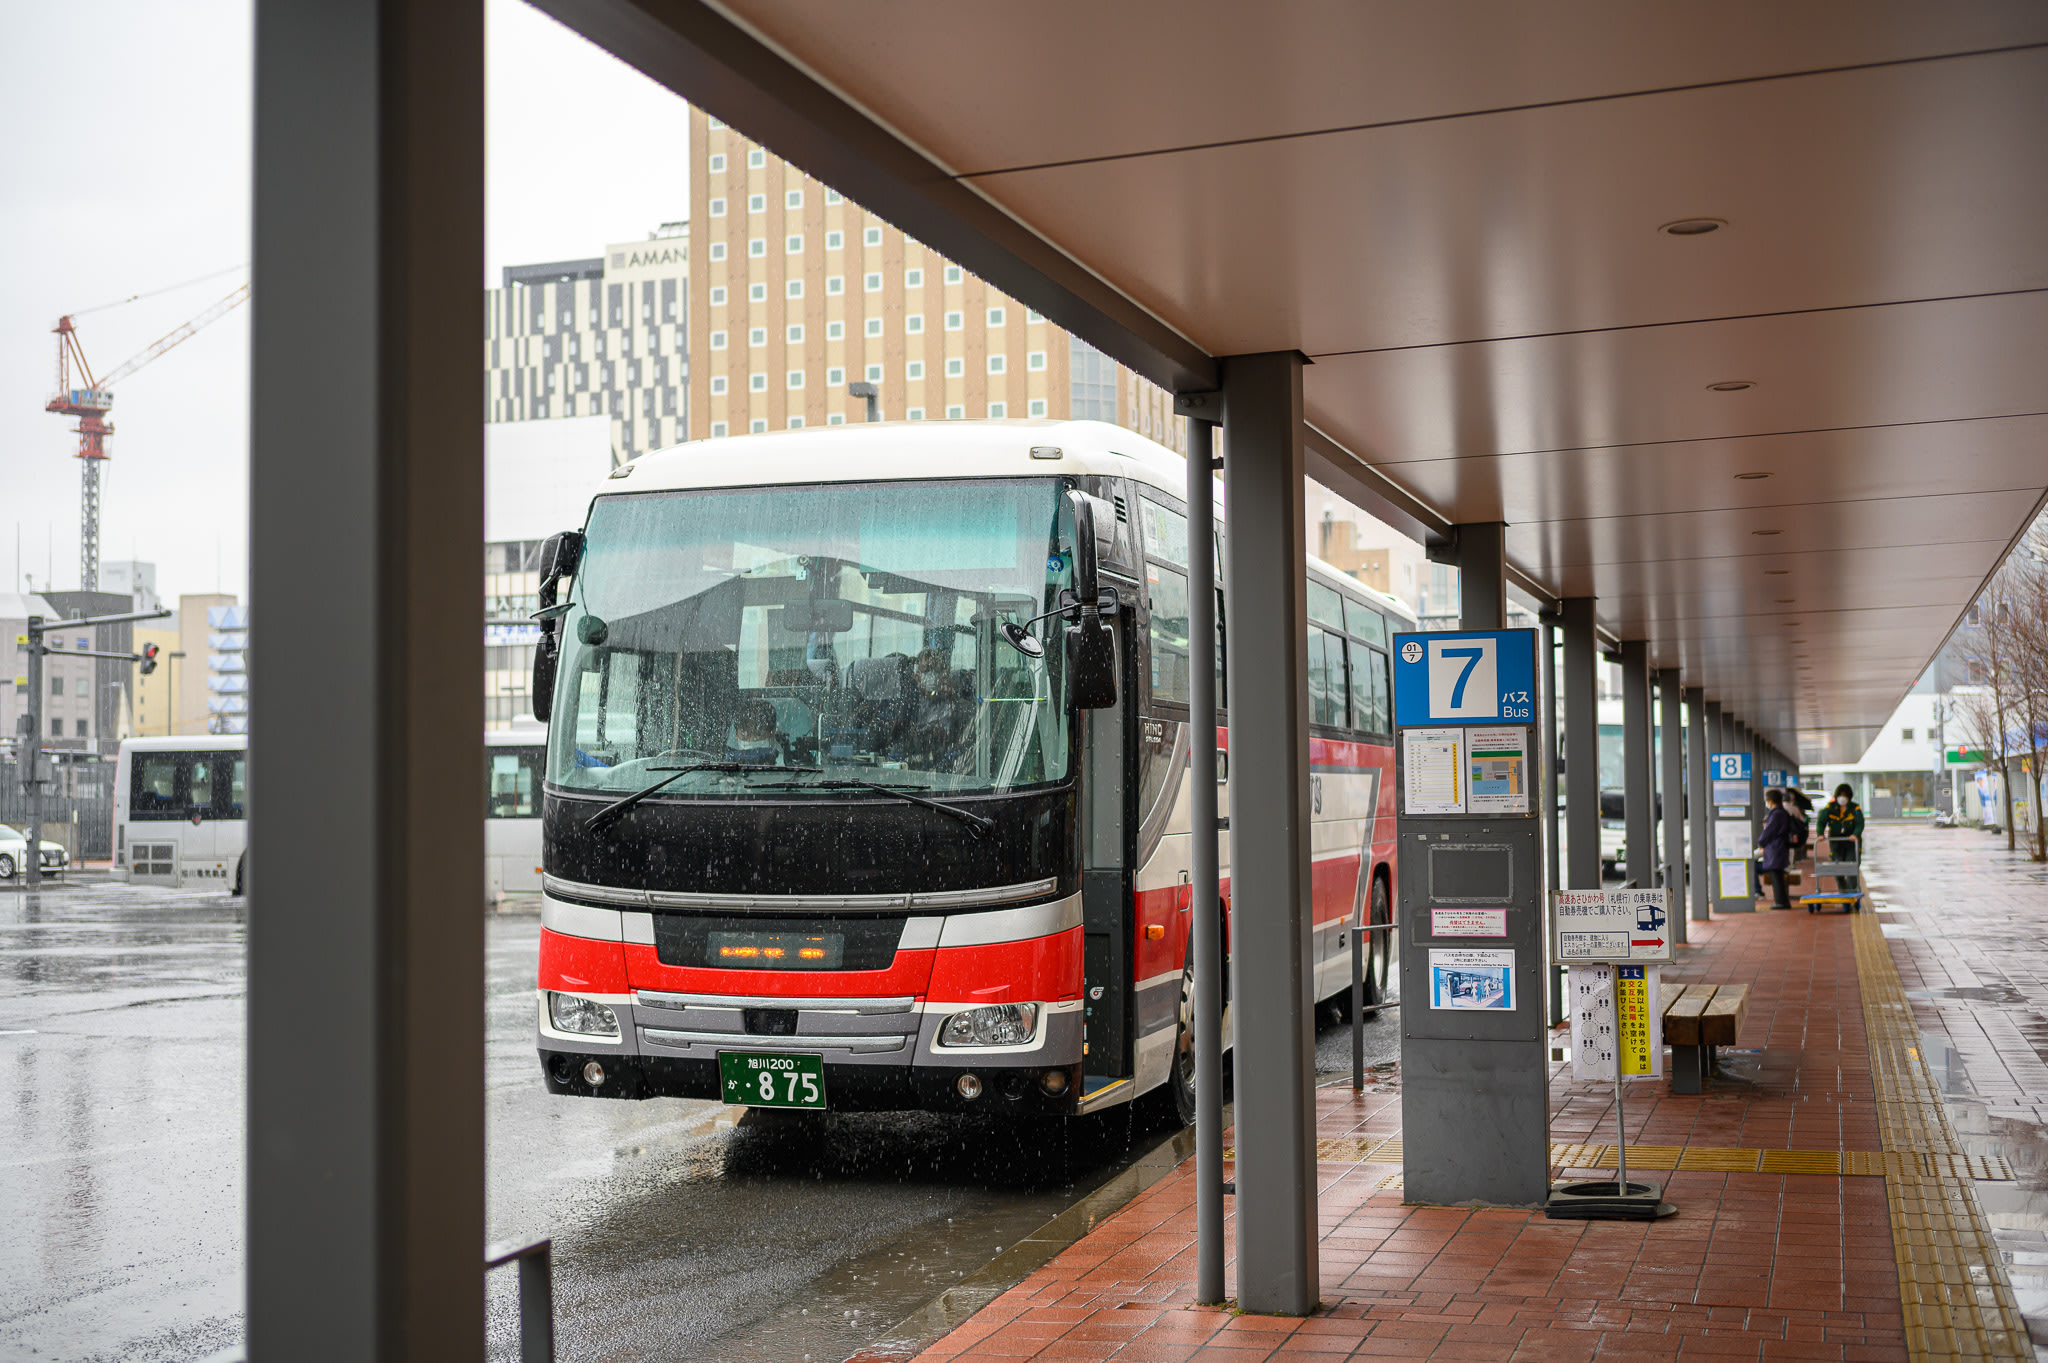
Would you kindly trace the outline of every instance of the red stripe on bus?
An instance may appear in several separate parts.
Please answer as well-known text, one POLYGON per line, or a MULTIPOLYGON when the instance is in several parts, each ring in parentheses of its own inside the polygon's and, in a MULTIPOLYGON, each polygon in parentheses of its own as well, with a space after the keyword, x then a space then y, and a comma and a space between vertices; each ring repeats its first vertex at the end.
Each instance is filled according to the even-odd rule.
POLYGON ((540 935, 537 978, 538 988, 604 994, 621 994, 628 991, 628 974, 623 944, 565 935, 543 928, 540 935))

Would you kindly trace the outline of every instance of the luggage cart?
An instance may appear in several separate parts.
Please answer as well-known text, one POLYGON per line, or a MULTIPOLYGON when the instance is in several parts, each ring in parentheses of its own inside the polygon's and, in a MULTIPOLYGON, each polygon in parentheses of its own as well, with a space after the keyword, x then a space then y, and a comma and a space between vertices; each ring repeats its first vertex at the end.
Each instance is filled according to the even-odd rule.
POLYGON ((1860 862, 1860 837, 1820 837, 1814 843, 1816 883, 1824 876, 1835 880, 1835 890, 1803 896, 1800 901, 1809 913, 1819 913, 1831 908, 1838 908, 1845 913, 1859 912, 1862 905, 1860 862), (1852 891, 1843 887, 1844 877, 1856 877, 1858 887, 1852 891), (1845 845, 1847 854, 1846 860, 1841 855, 1845 845))

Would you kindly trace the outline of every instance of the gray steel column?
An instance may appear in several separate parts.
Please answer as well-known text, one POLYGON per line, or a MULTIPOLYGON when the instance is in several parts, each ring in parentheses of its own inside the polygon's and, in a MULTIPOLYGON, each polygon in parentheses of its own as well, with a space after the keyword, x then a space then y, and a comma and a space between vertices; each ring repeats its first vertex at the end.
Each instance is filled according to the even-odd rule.
MULTIPOLYGON (((1545 951, 1552 939, 1549 891, 1563 886, 1559 810, 1559 724, 1556 649, 1560 633, 1554 617, 1546 615, 1539 631, 1543 773, 1540 788, 1542 804, 1541 820, 1545 842, 1546 867, 1545 892, 1545 951)), ((1562 967, 1551 961, 1544 975, 1549 996, 1546 1017, 1553 1026, 1565 1020, 1566 1008, 1562 967)))
POLYGON ((1197 1300, 1218 1304, 1225 1299, 1225 1273, 1221 1037, 1222 935, 1219 910, 1215 640, 1215 548, 1213 497, 1213 428, 1207 420, 1189 417, 1186 498, 1189 523, 1190 608, 1189 613, 1192 873, 1191 941, 1194 963, 1194 1036, 1196 1071, 1197 1300))
POLYGON ((1639 888, 1653 888, 1656 869, 1654 784, 1652 778, 1651 709, 1647 641, 1624 641, 1621 646, 1623 712, 1624 804, 1627 860, 1625 876, 1639 888))
POLYGON ((1594 597, 1568 598, 1561 603, 1564 635, 1563 698, 1566 755, 1564 777, 1566 801, 1567 889, 1601 889, 1598 741, 1598 663, 1594 597))
POLYGON ((254 1363, 467 1363, 484 1357, 483 930, 479 549, 482 539, 482 433, 473 398, 481 379, 483 6, 410 0, 259 0, 256 11, 250 520, 253 611, 250 806, 247 1158, 247 1356, 254 1363))
POLYGON ((1681 680, 1678 668, 1664 668, 1658 673, 1660 751, 1664 884, 1671 892, 1671 924, 1675 942, 1682 944, 1686 941, 1685 819, 1684 766, 1684 731, 1681 713, 1681 680))
POLYGON ((1710 792, 1707 757, 1706 706, 1702 687, 1685 688, 1686 722, 1686 785, 1689 801, 1688 822, 1691 830, 1692 848, 1690 890, 1691 917, 1696 921, 1708 921, 1711 916, 1712 888, 1712 861, 1710 792))
POLYGON ((1319 1302, 1310 948, 1308 703, 1305 672, 1306 612, 1302 355, 1281 351, 1225 359, 1228 600, 1246 605, 1230 613, 1228 631, 1232 765, 1233 964, 1235 989, 1238 1301, 1245 1311, 1303 1316, 1319 1302))
POLYGON ((1727 751, 1725 718, 1719 703, 1714 701, 1707 701, 1705 709, 1706 740, 1710 754, 1727 751))
POLYGON ((1749 788, 1751 827, 1751 844, 1753 848, 1760 838, 1765 806, 1762 794, 1763 788, 1762 778, 1767 745, 1759 733, 1745 725, 1744 732, 1747 748, 1752 757, 1749 788))
POLYGON ((1506 604, 1504 524, 1500 522, 1461 523, 1455 527, 1459 569, 1461 628, 1467 630, 1498 630, 1506 627, 1506 604))

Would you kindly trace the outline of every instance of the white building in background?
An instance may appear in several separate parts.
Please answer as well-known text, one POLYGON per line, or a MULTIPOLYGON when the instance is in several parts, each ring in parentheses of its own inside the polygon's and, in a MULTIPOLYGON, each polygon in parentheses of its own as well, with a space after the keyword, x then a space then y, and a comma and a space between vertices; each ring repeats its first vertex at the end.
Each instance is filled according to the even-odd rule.
POLYGON ((206 671, 208 732, 216 734, 247 734, 248 726, 249 673, 247 668, 248 606, 237 604, 208 607, 207 612, 207 662, 206 671))
POLYGON ((136 560, 109 561, 102 560, 99 572, 99 591, 131 596, 135 611, 148 611, 160 608, 162 603, 156 588, 156 567, 154 563, 136 560))
POLYGON ((599 258, 504 267, 501 288, 486 290, 486 422, 495 424, 606 417, 609 458, 614 464, 687 438, 689 224, 664 223, 648 240, 607 246, 599 258))
POLYGON ((1974 782, 1982 762, 1949 760, 1966 744, 1974 748, 1972 727, 1958 712, 1966 696, 1978 688, 1960 687, 1951 691, 1936 691, 1927 685, 1908 694, 1880 729, 1860 759, 1852 764, 1808 765, 1801 771, 1805 788, 1830 793, 1840 784, 1850 784, 1858 803, 1870 818, 1911 817, 1944 810, 1966 821, 1979 821, 1974 782))

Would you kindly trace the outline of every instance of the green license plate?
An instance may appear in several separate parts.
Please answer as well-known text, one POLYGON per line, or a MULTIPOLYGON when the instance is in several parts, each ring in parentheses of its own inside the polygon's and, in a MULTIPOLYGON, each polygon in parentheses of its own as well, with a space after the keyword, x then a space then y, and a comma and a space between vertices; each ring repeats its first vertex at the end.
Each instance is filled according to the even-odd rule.
POLYGON ((727 1104, 743 1106, 822 1109, 826 1107, 822 1056, 813 1054, 770 1053, 719 1051, 718 1058, 722 1083, 722 1098, 727 1104))

